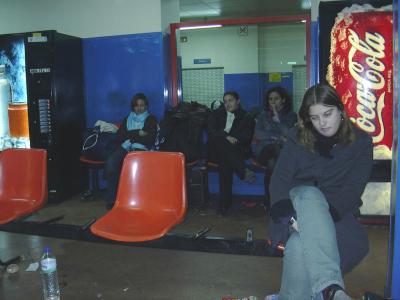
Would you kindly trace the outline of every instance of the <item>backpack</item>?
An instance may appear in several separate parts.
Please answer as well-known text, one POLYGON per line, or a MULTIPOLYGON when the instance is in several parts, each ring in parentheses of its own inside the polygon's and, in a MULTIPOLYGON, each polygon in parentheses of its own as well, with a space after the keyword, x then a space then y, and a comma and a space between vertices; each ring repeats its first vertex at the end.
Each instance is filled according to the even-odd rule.
POLYGON ((203 133, 206 126, 210 111, 210 110, 207 106, 194 102, 180 102, 178 105, 172 108, 167 108, 161 121, 160 122, 160 129, 157 142, 160 151, 165 151, 180 152, 184 154, 187 162, 190 162, 198 159, 202 157, 204 145, 203 144, 203 133))
POLYGON ((105 161, 110 156, 112 152, 116 150, 118 144, 116 141, 116 134, 112 132, 100 132, 100 126, 97 126, 92 129, 90 129, 86 135, 82 148, 82 155, 91 160, 101 161, 105 161))

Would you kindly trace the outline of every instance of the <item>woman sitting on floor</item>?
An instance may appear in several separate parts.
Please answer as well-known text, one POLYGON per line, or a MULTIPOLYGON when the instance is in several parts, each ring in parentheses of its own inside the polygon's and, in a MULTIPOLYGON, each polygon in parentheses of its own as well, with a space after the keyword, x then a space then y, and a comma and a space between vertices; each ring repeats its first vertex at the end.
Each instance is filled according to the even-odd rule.
MULTIPOLYGON (((317 84, 306 91, 299 113, 299 126, 290 130, 287 140, 281 152, 274 170, 270 184, 272 205, 271 216, 274 222, 269 225, 269 235, 274 247, 282 242, 286 243, 284 252, 283 269, 279 300, 301 299, 346 300, 352 299, 344 292, 343 274, 349 271, 359 263, 368 252, 368 238, 365 228, 358 222, 359 208, 362 204, 361 196, 369 179, 373 162, 372 139, 367 133, 355 127, 347 116, 340 98, 336 91, 328 84, 317 84)), ((278 299, 276 295, 265 299, 278 299)))

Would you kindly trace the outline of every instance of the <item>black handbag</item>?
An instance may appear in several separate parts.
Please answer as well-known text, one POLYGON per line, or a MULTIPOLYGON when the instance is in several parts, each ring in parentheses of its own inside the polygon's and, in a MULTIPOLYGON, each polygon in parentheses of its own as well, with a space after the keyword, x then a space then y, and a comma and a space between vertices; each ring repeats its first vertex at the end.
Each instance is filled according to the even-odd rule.
POLYGON ((116 139, 116 134, 111 132, 100 132, 100 127, 98 126, 89 130, 85 137, 84 142, 82 148, 82 153, 86 158, 91 160, 102 161, 106 160, 111 154, 118 146, 116 139))

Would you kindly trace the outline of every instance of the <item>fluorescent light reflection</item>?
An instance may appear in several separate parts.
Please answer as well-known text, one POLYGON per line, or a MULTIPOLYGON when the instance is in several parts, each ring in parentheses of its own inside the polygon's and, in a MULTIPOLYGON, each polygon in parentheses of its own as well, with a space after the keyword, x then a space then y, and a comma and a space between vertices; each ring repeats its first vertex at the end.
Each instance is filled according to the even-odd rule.
MULTIPOLYGON (((131 178, 134 182, 138 180, 138 176, 137 172, 138 170, 138 166, 137 162, 133 162, 133 164, 131 170, 131 178)), ((136 205, 137 202, 135 198, 131 198, 129 202, 131 207, 136 205)))
POLYGON ((196 29, 213 28, 222 27, 222 25, 220 24, 213 24, 211 25, 203 25, 187 26, 179 28, 181 30, 187 30, 196 29))
POLYGON ((220 16, 221 14, 221 9, 217 8, 219 9, 208 10, 192 11, 181 11, 180 13, 180 17, 200 17, 209 16, 207 17, 216 16, 220 16))
POLYGON ((302 0, 301 3, 301 7, 304 11, 305 10, 311 9, 311 1, 309 0, 302 0))

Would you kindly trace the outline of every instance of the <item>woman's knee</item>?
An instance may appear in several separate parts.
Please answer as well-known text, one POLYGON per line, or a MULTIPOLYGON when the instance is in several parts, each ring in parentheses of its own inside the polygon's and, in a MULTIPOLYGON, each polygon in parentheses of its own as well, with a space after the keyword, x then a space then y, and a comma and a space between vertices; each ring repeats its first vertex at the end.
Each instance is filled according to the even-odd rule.
POLYGON ((290 199, 291 197, 292 202, 297 202, 298 200, 302 201, 306 200, 311 201, 325 202, 327 204, 325 196, 322 192, 321 190, 314 186, 296 186, 289 191, 290 199))

